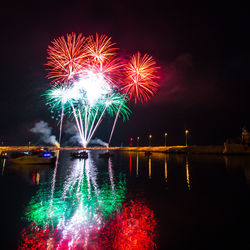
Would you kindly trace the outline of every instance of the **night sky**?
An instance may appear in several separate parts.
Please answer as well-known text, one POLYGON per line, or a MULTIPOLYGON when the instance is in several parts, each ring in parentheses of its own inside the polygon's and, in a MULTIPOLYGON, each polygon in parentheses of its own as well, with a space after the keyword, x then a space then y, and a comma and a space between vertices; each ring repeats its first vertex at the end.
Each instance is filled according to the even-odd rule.
MULTIPOLYGON (((1 6, 1 85, 0 98, 1 110, 0 139, 6 145, 22 145, 27 144, 28 140, 37 143, 30 130, 36 122, 43 120, 53 127, 53 134, 58 135, 57 121, 53 120, 44 99, 41 95, 49 88, 49 81, 45 78, 46 49, 53 39, 71 32, 82 33, 87 36, 96 32, 110 36, 120 49, 121 53, 129 55, 138 51, 152 55, 157 62, 161 69, 160 89, 148 104, 129 105, 133 113, 127 123, 118 122, 111 145, 128 145, 130 135, 135 138, 139 136, 142 144, 147 145, 149 133, 153 135, 152 144, 159 145, 164 143, 164 133, 168 132, 167 143, 173 145, 185 143, 185 128, 190 131, 190 143, 200 145, 223 144, 227 138, 240 137, 242 127, 245 126, 250 129, 249 85, 250 81, 250 55, 249 22, 250 12, 246 1, 213 1, 194 3, 189 1, 181 2, 153 1, 149 3, 136 1, 101 1, 73 1, 63 2, 41 1, 25 2, 20 1, 1 6)), ((104 123, 99 127, 96 136, 104 141, 108 140, 113 120, 107 117, 104 123)))

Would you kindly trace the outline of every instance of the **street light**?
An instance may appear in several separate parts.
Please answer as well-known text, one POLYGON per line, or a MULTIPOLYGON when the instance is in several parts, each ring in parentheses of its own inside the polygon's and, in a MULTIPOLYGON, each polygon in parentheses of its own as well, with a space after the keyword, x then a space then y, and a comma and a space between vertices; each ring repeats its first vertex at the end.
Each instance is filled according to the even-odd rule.
POLYGON ((149 138, 149 148, 151 145, 151 141, 152 135, 150 133, 149 138))
POLYGON ((29 144, 28 149, 29 150, 31 142, 32 141, 28 141, 28 146, 29 144))
POLYGON ((164 136, 164 144, 166 148, 166 141, 167 133, 165 133, 164 136))
POLYGON ((185 130, 186 140, 186 146, 188 145, 188 141, 187 138, 188 140, 188 135, 189 131, 187 130, 185 130))
POLYGON ((137 147, 139 147, 139 139, 141 138, 137 137, 137 147))

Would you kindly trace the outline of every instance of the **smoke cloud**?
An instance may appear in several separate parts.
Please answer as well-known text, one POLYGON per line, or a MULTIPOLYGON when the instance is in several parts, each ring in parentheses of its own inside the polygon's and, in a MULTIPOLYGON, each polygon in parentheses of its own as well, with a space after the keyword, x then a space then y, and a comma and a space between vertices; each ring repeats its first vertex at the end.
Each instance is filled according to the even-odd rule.
POLYGON ((107 147, 108 145, 109 144, 105 142, 100 139, 96 138, 91 140, 90 139, 89 145, 99 145, 107 147))
POLYGON ((66 140, 64 143, 64 145, 70 146, 74 145, 78 144, 76 145, 81 145, 81 138, 78 132, 78 131, 74 125, 68 121, 67 121, 64 126, 64 132, 66 136, 67 139, 66 140))
POLYGON ((56 141, 56 136, 52 135, 51 136, 52 130, 51 126, 50 128, 47 122, 41 121, 39 122, 37 122, 34 127, 30 129, 30 131, 36 134, 39 134, 41 139, 44 143, 55 145, 55 146, 60 147, 60 146, 57 140, 56 141))
POLYGON ((218 98, 216 94, 218 90, 217 89, 217 78, 213 72, 206 73, 200 72, 196 62, 195 62, 191 53, 185 53, 180 55, 172 62, 162 68, 162 79, 160 85, 159 90, 156 94, 157 98, 152 98, 152 104, 181 104, 185 103, 185 105, 201 105, 199 104, 207 105, 207 104, 211 105, 211 100, 216 101, 214 100, 218 98))

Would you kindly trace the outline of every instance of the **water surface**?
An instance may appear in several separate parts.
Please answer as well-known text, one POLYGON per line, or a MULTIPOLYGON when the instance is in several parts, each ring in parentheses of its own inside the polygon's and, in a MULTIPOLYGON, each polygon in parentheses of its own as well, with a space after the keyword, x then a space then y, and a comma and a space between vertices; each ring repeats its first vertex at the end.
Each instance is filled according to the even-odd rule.
POLYGON ((1 195, 1 245, 6 249, 139 249, 250 249, 249 231, 250 221, 250 198, 249 194, 250 176, 250 158, 246 156, 238 157, 174 154, 153 153, 151 157, 145 157, 144 153, 128 152, 115 152, 113 157, 108 159, 99 158, 99 151, 90 151, 88 160, 70 160, 70 152, 60 151, 58 165, 53 167, 47 166, 31 166, 13 165, 9 162, 1 161, 0 191, 1 195))

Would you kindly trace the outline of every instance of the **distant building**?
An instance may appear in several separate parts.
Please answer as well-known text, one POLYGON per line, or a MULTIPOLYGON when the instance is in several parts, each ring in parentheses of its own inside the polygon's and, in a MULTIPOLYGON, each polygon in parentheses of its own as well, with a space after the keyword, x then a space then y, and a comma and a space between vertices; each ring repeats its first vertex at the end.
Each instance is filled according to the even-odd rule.
POLYGON ((242 131, 242 135, 241 140, 242 138, 242 144, 250 144, 250 131, 249 133, 245 127, 243 127, 242 131))
POLYGON ((225 143, 224 144, 224 149, 223 153, 226 154, 250 154, 250 133, 244 126, 242 129, 241 139, 240 137, 227 139, 225 143))

